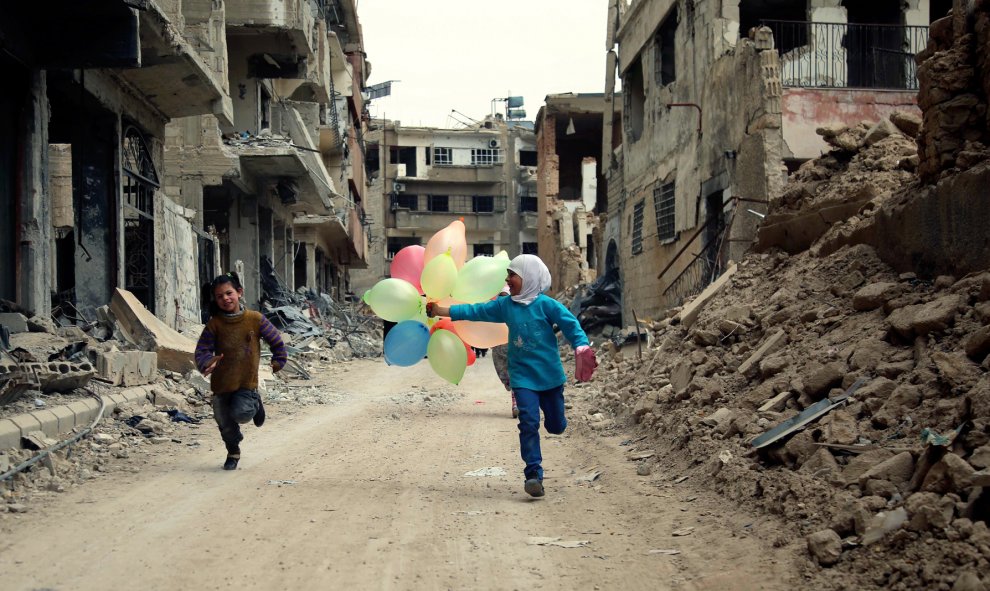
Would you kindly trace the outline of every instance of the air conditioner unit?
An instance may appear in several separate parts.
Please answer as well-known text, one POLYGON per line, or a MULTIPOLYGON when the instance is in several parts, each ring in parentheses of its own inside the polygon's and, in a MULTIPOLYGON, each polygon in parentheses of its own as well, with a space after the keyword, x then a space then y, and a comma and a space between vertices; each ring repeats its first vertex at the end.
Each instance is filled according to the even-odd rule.
POLYGON ((489 140, 489 144, 488 144, 490 148, 494 149, 499 147, 499 140, 494 138, 489 140))
POLYGON ((393 182, 393 192, 397 193, 401 193, 406 191, 406 187, 405 183, 397 182, 393 182))

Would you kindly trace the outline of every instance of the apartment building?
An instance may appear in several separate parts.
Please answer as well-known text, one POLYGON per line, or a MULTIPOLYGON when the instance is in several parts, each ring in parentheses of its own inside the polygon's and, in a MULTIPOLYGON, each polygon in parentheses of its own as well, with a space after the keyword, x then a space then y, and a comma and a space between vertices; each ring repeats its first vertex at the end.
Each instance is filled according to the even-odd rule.
POLYGON ((537 209, 536 178, 537 155, 532 125, 525 122, 507 121, 500 117, 488 117, 483 121, 462 129, 408 127, 389 121, 374 123, 369 142, 377 148, 377 156, 369 156, 369 175, 372 179, 371 189, 381 194, 379 216, 367 271, 354 281, 356 293, 389 275, 389 263, 396 252, 409 245, 426 243, 433 234, 458 218, 466 224, 468 256, 493 255, 504 249, 511 255, 537 252, 536 213, 537 209))
POLYGON ((692 0, 611 0, 607 30, 606 96, 613 99, 603 118, 604 138, 619 138, 618 142, 603 141, 602 161, 608 187, 608 217, 603 238, 607 252, 617 252, 623 284, 623 314, 628 324, 634 308, 640 317, 655 315, 682 302, 716 278, 729 260, 738 260, 752 242, 768 197, 785 186, 787 172, 827 150, 815 128, 883 119, 896 110, 916 110, 917 79, 914 55, 926 46, 928 23, 947 14, 952 2, 920 0, 725 0, 717 3, 692 0), (616 78, 622 79, 621 111, 616 105, 616 78))
POLYGON ((219 270, 244 269, 250 302, 258 304, 261 259, 279 261, 290 283, 328 289, 346 281, 346 268, 363 261, 361 133, 354 125, 363 125, 361 93, 366 70, 355 6, 351 0, 98 0, 85 3, 57 0, 42 7, 15 2, 0 9, 0 61, 10 78, 0 103, 0 208, 13 214, 0 217, 0 296, 45 317, 51 312, 68 321, 95 319, 95 309, 108 303, 116 287, 132 291, 145 306, 173 328, 202 320, 203 286, 219 270), (332 106, 346 111, 334 119, 332 106))

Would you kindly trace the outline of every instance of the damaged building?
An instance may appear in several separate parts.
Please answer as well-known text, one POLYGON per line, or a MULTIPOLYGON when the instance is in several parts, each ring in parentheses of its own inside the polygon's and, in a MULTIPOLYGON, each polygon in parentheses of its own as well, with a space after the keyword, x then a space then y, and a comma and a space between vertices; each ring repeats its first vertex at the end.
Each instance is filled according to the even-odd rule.
POLYGON ((373 131, 369 136, 368 176, 380 207, 374 215, 381 216, 366 272, 355 274, 355 291, 369 288, 381 278, 389 276, 389 262, 398 251, 409 245, 425 245, 432 235, 457 219, 464 219, 469 256, 491 256, 505 249, 510 256, 537 252, 536 142, 530 124, 494 116, 462 129, 449 129, 403 126, 400 122, 384 121, 372 122, 373 131))
POLYGON ((603 117, 604 137, 619 140, 603 143, 603 170, 608 186, 608 215, 603 234, 604 248, 617 250, 623 284, 623 316, 628 325, 633 309, 641 316, 654 316, 696 294, 726 270, 729 262, 740 259, 755 237, 770 195, 780 193, 790 172, 829 149, 815 130, 884 119, 897 110, 921 114, 917 107, 918 78, 915 57, 928 44, 928 23, 947 14, 952 3, 928 0, 865 2, 842 0, 731 0, 710 3, 691 0, 612 0, 609 5, 607 33, 606 100, 610 107, 603 117), (615 91, 615 78, 621 79, 621 99, 615 91))
MULTIPOLYGON (((538 215, 539 252, 551 271, 554 291, 594 280, 602 267, 601 229, 598 216, 608 210, 607 187, 599 164, 603 143, 603 116, 606 104, 604 94, 569 94, 549 94, 537 117, 536 130, 539 160, 538 181, 539 210, 538 215)), ((612 265, 618 264, 613 255, 612 265)))
POLYGON ((0 208, 13 213, 0 221, 0 296, 25 311, 71 323, 95 318, 95 310, 109 303, 117 287, 128 291, 171 328, 199 323, 209 296, 202 287, 220 271, 243 270, 249 305, 259 305, 262 262, 267 258, 290 287, 304 286, 337 294, 346 283, 348 267, 363 265, 366 250, 362 223, 363 177, 363 89, 367 71, 355 6, 351 0, 231 1, 195 0, 102 0, 85 4, 59 1, 42 11, 19 3, 0 9, 1 60, 12 80, 0 103, 0 172, 0 208))

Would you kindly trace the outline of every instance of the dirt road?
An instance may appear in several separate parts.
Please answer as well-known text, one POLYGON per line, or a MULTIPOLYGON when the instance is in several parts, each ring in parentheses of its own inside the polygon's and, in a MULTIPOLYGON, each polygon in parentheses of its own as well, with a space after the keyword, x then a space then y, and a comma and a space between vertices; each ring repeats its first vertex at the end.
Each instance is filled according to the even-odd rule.
POLYGON ((261 430, 248 425, 240 470, 222 472, 223 449, 213 425, 203 423, 196 434, 201 447, 171 444, 135 473, 120 471, 73 489, 30 511, 0 520, 0 569, 3 590, 214 589, 789 589, 797 575, 792 551, 770 548, 778 527, 764 518, 733 513, 699 482, 674 483, 673 474, 637 475, 621 437, 603 437, 583 426, 578 395, 567 434, 543 438, 547 497, 533 500, 523 492, 516 424, 509 416, 508 398, 497 381, 489 358, 480 359, 457 388, 443 382, 424 364, 404 369, 386 367, 381 360, 357 361, 339 366, 330 387, 339 392, 333 404, 301 408, 269 403, 269 421, 261 430), (577 543, 574 547, 532 544, 537 537, 577 543), (602 475, 589 483, 580 479, 597 471, 602 475), (473 470, 496 475, 468 476, 473 470))

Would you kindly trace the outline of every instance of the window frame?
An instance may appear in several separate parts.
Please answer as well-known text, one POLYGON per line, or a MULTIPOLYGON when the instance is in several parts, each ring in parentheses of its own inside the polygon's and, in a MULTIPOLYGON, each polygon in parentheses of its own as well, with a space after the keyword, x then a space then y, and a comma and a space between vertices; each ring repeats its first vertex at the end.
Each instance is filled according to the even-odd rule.
POLYGON ((675 181, 671 181, 654 188, 653 195, 658 240, 663 244, 669 243, 675 241, 677 237, 676 226, 676 197, 675 199, 676 188, 675 181))
POLYGON ((643 222, 645 215, 645 199, 642 199, 634 205, 632 217, 631 248, 631 253, 635 255, 643 253, 643 222))

